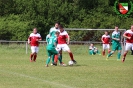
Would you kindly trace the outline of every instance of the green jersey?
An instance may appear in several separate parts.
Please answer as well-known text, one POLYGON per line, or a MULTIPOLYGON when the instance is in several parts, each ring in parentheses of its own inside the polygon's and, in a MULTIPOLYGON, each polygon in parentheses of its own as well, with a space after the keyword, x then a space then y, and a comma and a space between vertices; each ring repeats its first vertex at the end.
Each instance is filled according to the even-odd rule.
MULTIPOLYGON (((120 36, 120 32, 118 32, 114 31, 112 34, 112 38, 115 38, 120 39, 121 35, 120 36)), ((112 44, 120 44, 120 41, 119 41, 112 39, 112 44)))
POLYGON ((57 37, 56 36, 52 36, 48 39, 47 44, 47 48, 48 50, 55 49, 56 46, 54 45, 57 44, 57 37))

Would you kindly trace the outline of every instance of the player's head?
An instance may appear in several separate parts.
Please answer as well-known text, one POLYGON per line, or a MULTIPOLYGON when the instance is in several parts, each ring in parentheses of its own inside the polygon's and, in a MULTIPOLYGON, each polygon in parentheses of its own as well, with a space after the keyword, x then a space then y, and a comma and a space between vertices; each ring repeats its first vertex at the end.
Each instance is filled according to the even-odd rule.
POLYGON ((108 35, 108 33, 109 32, 105 31, 105 35, 108 35))
POLYGON ((133 32, 133 25, 131 25, 131 29, 133 32))
POLYGON ((61 31, 65 30, 62 28, 64 28, 63 25, 59 25, 60 32, 61 31))
POLYGON ((58 29, 58 26, 61 24, 58 22, 55 23, 55 28, 58 29))
POLYGON ((37 32, 37 28, 33 28, 33 33, 36 34, 37 32))
POLYGON ((94 46, 93 42, 92 44, 91 42, 90 46, 94 46))
POLYGON ((56 31, 55 34, 57 37, 59 36, 60 32, 58 31, 56 31))
POLYGON ((116 26, 115 27, 115 31, 118 31, 118 28, 120 27, 116 26))

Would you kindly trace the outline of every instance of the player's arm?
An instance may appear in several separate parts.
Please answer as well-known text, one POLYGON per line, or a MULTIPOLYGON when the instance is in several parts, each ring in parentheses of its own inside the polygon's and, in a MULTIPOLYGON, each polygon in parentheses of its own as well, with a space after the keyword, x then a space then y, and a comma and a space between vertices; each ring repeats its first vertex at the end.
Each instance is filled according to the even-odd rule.
POLYGON ((67 35, 67 44, 70 44, 70 37, 71 36, 67 35))
POLYGON ((123 35, 123 37, 128 38, 126 39, 131 39, 131 37, 128 37, 126 31, 123 35))
POLYGON ((104 43, 103 37, 103 35, 101 39, 102 43, 104 43))
POLYGON ((121 41, 120 40, 119 38, 115 38, 115 35, 112 35, 112 39, 117 41, 121 41))

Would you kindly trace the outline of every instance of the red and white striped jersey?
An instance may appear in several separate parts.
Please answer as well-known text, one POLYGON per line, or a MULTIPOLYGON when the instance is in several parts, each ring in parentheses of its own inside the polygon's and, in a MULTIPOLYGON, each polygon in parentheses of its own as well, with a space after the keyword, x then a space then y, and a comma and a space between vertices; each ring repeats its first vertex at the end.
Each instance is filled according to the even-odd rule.
POLYGON ((103 42, 104 40, 103 44, 109 44, 110 40, 110 35, 105 35, 105 33, 102 37, 103 42))
POLYGON ((131 39, 126 39, 126 42, 129 43, 133 43, 133 31, 129 30, 127 30, 124 34, 129 37, 131 37, 131 39))
POLYGON ((66 44, 67 43, 66 40, 68 37, 69 36, 67 32, 64 30, 62 33, 61 31, 58 37, 58 44, 66 44))
POLYGON ((37 34, 31 33, 28 39, 30 40, 30 45, 33 46, 39 46, 39 44, 37 40, 42 38, 41 37, 41 36, 38 32, 37 34))

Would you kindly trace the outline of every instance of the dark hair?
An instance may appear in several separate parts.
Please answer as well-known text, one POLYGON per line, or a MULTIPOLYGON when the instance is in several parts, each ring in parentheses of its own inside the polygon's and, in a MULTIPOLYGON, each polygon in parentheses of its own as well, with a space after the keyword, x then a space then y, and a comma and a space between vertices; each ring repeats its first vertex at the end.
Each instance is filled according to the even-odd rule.
POLYGON ((61 32, 57 31, 56 30, 55 34, 59 34, 61 32))
POLYGON ((64 28, 63 25, 59 25, 59 28, 64 28))
POLYGON ((60 22, 56 22, 54 23, 60 25, 60 22))

